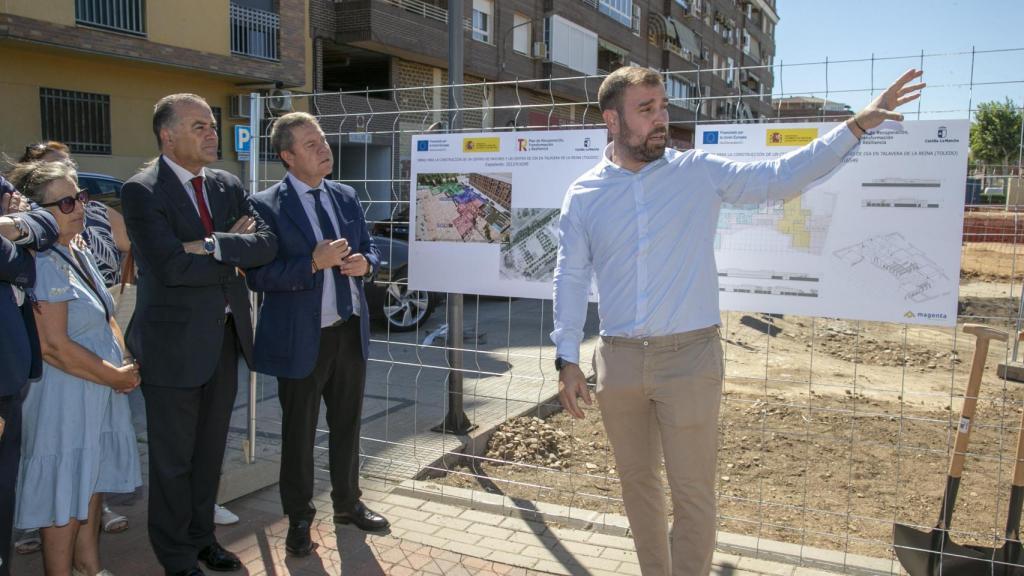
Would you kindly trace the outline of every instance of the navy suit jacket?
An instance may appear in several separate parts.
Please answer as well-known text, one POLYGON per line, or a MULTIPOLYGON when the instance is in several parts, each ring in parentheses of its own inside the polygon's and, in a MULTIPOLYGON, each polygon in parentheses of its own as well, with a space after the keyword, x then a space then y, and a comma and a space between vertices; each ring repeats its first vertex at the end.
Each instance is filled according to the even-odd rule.
MULTIPOLYGON (((312 373, 317 360, 321 327, 321 310, 324 270, 312 274, 312 253, 317 242, 310 222, 291 180, 287 177, 279 183, 251 197, 250 202, 254 210, 269 227, 278 239, 277 257, 268 264, 247 271, 246 280, 251 290, 264 293, 259 312, 254 345, 254 368, 258 372, 291 379, 303 378, 312 373)), ((366 226, 365 216, 354 188, 324 179, 324 184, 339 220, 341 238, 347 239, 354 253, 362 253, 370 263, 372 274, 379 268, 379 254, 366 226)), ((368 358, 369 338, 369 313, 363 282, 354 282, 358 287, 361 305, 359 314, 362 340, 361 353, 364 360, 368 358)))
MULTIPOLYGON (((40 377, 42 367, 40 350, 32 306, 29 296, 35 281, 35 261, 28 248, 38 251, 46 250, 56 241, 58 234, 57 223, 50 213, 43 209, 39 208, 20 215, 33 231, 33 243, 27 246, 18 246, 5 238, 0 237, 0 343, 0 397, 19 394, 29 379, 40 377), (27 293, 22 306, 17 305, 12 287, 18 287, 27 293)), ((14 188, 0 176, 0 199, 14 188)))

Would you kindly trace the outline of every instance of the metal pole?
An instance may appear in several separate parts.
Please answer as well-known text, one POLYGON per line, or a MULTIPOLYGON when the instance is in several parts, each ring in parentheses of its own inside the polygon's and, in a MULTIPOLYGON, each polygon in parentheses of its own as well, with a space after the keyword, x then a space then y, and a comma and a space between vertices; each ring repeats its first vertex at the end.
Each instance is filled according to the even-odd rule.
MULTIPOLYGON (((447 336, 449 369, 448 378, 448 409, 444 421, 431 430, 456 434, 465 434, 475 428, 470 422, 463 409, 463 358, 462 354, 463 342, 463 295, 449 293, 447 314, 448 332, 447 336)), ((458 112, 462 102, 464 28, 463 23, 463 0, 449 0, 448 5, 448 83, 449 119, 448 126, 450 134, 460 132, 462 128, 462 115, 458 112)))
MULTIPOLYGON (((252 92, 250 96, 250 146, 248 164, 248 188, 251 194, 257 192, 260 186, 259 174, 260 142, 260 129, 262 114, 262 101, 258 92, 252 92)), ((244 452, 244 459, 247 465, 255 462, 256 429, 257 373, 249 368, 249 390, 247 436, 244 452)), ((258 294, 251 291, 250 296, 251 309, 254 316, 258 311, 258 294)), ((252 327, 255 331, 255 321, 252 327)))

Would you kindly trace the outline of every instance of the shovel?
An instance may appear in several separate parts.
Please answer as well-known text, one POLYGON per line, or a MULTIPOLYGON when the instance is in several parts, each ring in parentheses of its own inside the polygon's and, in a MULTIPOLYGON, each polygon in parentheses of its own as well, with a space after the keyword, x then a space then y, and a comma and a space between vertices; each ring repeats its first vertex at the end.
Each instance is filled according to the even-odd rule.
POLYGON ((976 550, 981 552, 995 564, 993 571, 993 575, 1014 576, 1024 576, 1024 562, 1020 532, 1022 509, 1024 502, 1024 414, 1022 414, 1021 427, 1018 433, 1016 456, 1014 464, 1011 491, 1003 546, 998 549, 972 546, 976 550))
POLYGON ((894 548, 899 561, 911 576, 954 575, 990 575, 992 570, 991 549, 988 553, 953 543, 948 534, 962 474, 975 411, 990 340, 1006 341, 1008 336, 1004 332, 976 324, 965 324, 963 331, 976 337, 976 346, 969 379, 963 403, 939 518, 935 528, 928 532, 923 532, 913 527, 899 524, 894 525, 894 548))

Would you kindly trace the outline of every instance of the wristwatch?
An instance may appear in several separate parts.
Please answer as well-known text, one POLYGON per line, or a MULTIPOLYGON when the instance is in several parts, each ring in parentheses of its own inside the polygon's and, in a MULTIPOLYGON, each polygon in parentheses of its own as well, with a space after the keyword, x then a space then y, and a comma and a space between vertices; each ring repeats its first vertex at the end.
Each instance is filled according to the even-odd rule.
POLYGON ((216 248, 216 242, 212 236, 204 238, 203 243, 203 248, 205 252, 209 255, 214 255, 216 248))
POLYGON ((555 366, 556 370, 560 372, 564 368, 571 363, 567 361, 560 357, 556 357, 555 362, 555 366))
POLYGON ((18 240, 25 239, 30 233, 30 229, 27 224, 22 218, 14 217, 12 215, 11 219, 20 233, 18 240))

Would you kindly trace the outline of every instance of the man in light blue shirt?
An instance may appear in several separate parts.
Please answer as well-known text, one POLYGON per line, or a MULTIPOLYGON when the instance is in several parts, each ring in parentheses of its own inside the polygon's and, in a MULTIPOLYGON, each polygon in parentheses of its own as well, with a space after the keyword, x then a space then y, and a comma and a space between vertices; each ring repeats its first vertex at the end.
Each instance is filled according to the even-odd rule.
POLYGON ((557 350, 560 402, 573 417, 584 417, 576 398, 592 404, 578 356, 592 275, 597 277, 601 340, 594 355, 598 401, 613 451, 643 576, 689 576, 709 574, 715 538, 715 475, 718 413, 723 375, 717 276, 713 243, 721 203, 752 204, 795 196, 838 166, 864 133, 887 120, 903 120, 895 108, 918 98, 924 83, 910 84, 923 73, 910 69, 864 109, 822 137, 773 161, 738 163, 697 150, 681 151, 667 148, 668 102, 660 73, 641 67, 622 67, 607 77, 598 92, 599 104, 612 139, 601 161, 570 186, 561 210, 559 251, 554 277, 554 331, 550 334, 557 350), (670 485, 675 518, 670 541, 658 464, 663 453, 670 485))

